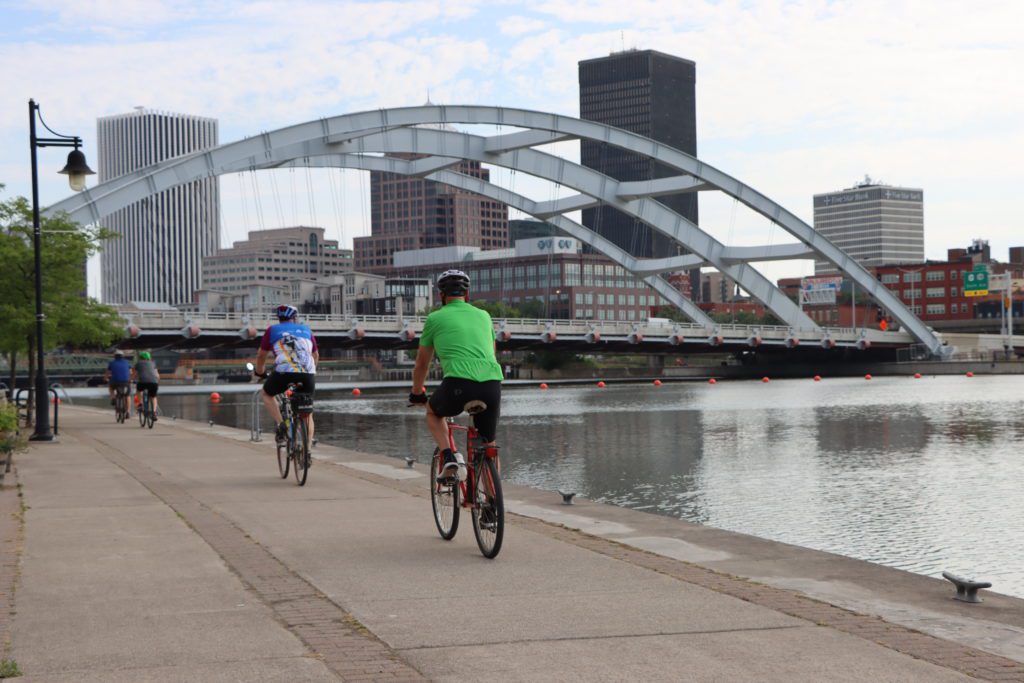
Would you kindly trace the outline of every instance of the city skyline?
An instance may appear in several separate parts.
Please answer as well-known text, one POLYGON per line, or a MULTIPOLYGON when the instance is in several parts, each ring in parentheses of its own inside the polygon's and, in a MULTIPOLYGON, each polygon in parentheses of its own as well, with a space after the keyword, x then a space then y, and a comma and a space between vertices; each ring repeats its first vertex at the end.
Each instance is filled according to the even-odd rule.
MULTIPOLYGON (((1024 57, 1024 48, 1013 34, 1014 3, 989 3, 981 9, 936 1, 926 8, 864 3, 691 3, 641 2, 626 19, 611 2, 553 2, 532 6, 471 2, 339 3, 294 2, 283 12, 280 5, 169 3, 153 1, 56 6, 0 4, 0 70, 8 97, 0 108, 0 183, 6 184, 4 197, 29 193, 24 102, 35 96, 53 129, 83 135, 87 157, 96 160, 95 119, 140 105, 219 118, 224 142, 294 123, 351 111, 436 102, 494 104, 578 115, 577 62, 626 48, 655 49, 697 61, 702 72, 696 88, 700 158, 748 183, 811 224, 813 194, 846 187, 867 173, 888 184, 921 187, 927 194, 925 257, 942 258, 946 248, 978 236, 990 240, 996 258, 1005 259, 1021 232, 1013 201, 1024 171, 1001 161, 1009 149, 1024 148, 1020 98, 1002 80, 1024 57), (308 30, 321 24, 351 27, 341 36, 308 30), (116 64, 117 79, 96 66, 116 64)), ((368 179, 345 171, 348 194, 334 200, 326 172, 292 172, 293 185, 313 187, 319 205, 302 210, 301 201, 271 198, 271 181, 287 187, 289 175, 222 178, 223 245, 258 227, 299 222, 327 227, 327 236, 349 247, 354 236, 369 234, 368 179)), ((789 241, 783 231, 738 215, 729 202, 717 207, 701 198, 701 226, 741 244, 789 241)), ((46 206, 68 195, 55 171, 64 160, 41 155, 41 201, 46 206)), ((769 278, 814 270, 810 260, 761 268, 769 278)))

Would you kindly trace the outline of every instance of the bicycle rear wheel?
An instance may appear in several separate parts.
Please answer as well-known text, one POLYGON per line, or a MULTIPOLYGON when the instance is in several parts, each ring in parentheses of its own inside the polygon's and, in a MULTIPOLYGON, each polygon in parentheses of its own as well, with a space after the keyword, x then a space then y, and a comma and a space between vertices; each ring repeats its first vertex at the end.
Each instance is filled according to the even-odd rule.
POLYGON ((460 490, 458 481, 454 477, 450 477, 438 482, 437 477, 441 470, 443 458, 439 450, 435 449, 430 470, 431 500, 435 523, 441 537, 445 540, 450 540, 455 536, 458 527, 460 514, 459 495, 460 490))
POLYGON ((294 433, 291 445, 292 451, 294 472, 296 481, 299 486, 304 486, 308 475, 309 463, 310 456, 309 452, 308 435, 306 422, 301 415, 294 416, 294 433))
POLYGON ((478 453, 474 469, 475 480, 473 488, 474 501, 471 510, 473 528, 480 551, 488 559, 495 558, 501 549, 504 526, 504 507, 500 476, 494 460, 478 453))
POLYGON ((140 428, 145 428, 147 419, 147 400, 145 395, 142 400, 140 408, 137 415, 139 420, 140 428))
POLYGON ((118 423, 124 423, 127 418, 127 396, 124 394, 119 392, 116 401, 116 418, 118 423))
POLYGON ((148 428, 151 429, 153 428, 156 420, 156 414, 155 410, 152 406, 151 402, 147 400, 146 407, 146 420, 148 428))

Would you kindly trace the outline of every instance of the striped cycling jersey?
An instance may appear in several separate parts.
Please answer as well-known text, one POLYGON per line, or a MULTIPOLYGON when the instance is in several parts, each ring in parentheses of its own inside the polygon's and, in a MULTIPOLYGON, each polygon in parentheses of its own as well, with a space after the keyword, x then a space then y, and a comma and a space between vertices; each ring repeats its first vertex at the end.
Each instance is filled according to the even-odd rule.
POLYGON ((273 325, 268 327, 261 341, 260 349, 267 352, 272 352, 275 357, 275 371, 279 373, 298 373, 315 374, 316 369, 313 354, 317 352, 317 342, 308 326, 300 323, 287 322, 273 325))

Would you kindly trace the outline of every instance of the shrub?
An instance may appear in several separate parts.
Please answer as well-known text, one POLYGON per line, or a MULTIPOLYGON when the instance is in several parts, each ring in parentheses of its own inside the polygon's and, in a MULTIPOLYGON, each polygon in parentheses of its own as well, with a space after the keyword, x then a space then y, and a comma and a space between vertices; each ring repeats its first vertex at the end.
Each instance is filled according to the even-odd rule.
POLYGON ((13 432, 17 431, 18 421, 17 409, 13 403, 5 402, 0 404, 0 433, 13 432))

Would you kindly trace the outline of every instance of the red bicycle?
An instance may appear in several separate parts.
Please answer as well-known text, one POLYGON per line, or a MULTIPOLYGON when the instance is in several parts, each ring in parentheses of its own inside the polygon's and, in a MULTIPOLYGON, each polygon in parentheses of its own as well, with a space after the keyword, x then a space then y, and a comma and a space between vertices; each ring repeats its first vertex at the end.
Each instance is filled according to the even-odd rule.
MULTIPOLYGON (((504 508, 497 446, 477 446, 481 439, 474 426, 457 424, 453 418, 447 418, 449 448, 456 451, 456 432, 466 432, 467 478, 461 482, 453 475, 441 477, 443 459, 439 449, 435 449, 432 460, 431 500, 436 526, 443 540, 451 540, 457 532, 461 508, 468 508, 471 514, 473 527, 478 546, 485 558, 492 559, 498 555, 502 545, 504 526, 504 508)), ((486 405, 478 400, 466 405, 466 410, 471 416, 486 409, 486 405)))

